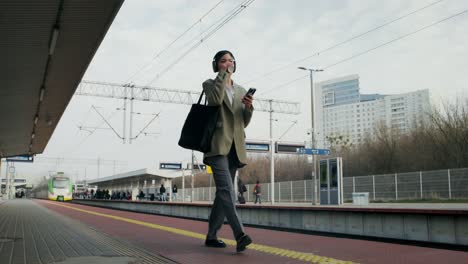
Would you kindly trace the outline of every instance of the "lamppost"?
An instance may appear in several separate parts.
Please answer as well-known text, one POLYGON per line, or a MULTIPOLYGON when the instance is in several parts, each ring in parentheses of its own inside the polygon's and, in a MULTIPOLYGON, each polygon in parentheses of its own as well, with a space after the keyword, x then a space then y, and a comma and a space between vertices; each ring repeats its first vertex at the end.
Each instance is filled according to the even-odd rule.
MULTIPOLYGON (((303 67, 298 67, 298 69, 302 70, 309 71, 310 75, 310 82, 311 88, 310 86, 311 94, 311 142, 312 148, 316 148, 315 135, 315 128, 314 107, 314 90, 313 73, 316 72, 321 72, 325 70, 321 69, 314 69, 303 67)), ((313 180, 313 204, 315 205, 319 204, 318 199, 317 177, 317 160, 315 156, 316 155, 312 155, 313 159, 312 182, 313 180)))

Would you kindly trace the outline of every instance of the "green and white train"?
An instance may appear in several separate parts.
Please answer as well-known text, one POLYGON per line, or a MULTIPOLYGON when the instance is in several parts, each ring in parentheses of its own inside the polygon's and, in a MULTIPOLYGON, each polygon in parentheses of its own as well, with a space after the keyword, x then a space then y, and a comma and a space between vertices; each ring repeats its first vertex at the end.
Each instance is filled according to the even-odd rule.
POLYGON ((56 201, 72 201, 72 187, 73 185, 70 177, 66 176, 62 173, 57 173, 56 175, 50 176, 46 183, 45 181, 32 191, 32 197, 36 198, 53 200, 56 201))

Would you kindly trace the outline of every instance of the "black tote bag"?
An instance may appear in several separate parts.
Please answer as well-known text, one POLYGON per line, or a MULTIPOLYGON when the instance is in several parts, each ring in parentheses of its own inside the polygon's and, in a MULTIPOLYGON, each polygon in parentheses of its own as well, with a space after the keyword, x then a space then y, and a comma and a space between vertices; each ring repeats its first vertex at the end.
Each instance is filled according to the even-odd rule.
POLYGON ((203 90, 197 103, 193 104, 183 126, 178 145, 184 148, 199 151, 205 153, 209 152, 211 149, 211 140, 215 131, 219 116, 220 106, 210 106, 206 105, 206 97, 205 100, 205 104, 200 104, 202 98, 204 94, 203 90))

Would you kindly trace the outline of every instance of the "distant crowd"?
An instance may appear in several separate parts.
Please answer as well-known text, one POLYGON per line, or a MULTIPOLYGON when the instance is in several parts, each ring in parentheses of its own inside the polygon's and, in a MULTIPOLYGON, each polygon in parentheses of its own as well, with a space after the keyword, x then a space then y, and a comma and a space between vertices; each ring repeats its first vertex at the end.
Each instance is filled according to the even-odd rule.
POLYGON ((74 198, 87 199, 92 199, 111 200, 132 200, 132 195, 130 191, 114 191, 110 193, 109 190, 99 189, 98 188, 95 192, 93 188, 90 190, 85 190, 84 192, 78 193, 74 193, 74 198))
MULTIPOLYGON (((129 190, 121 191, 112 191, 110 194, 109 190, 98 189, 94 192, 94 188, 89 190, 86 190, 82 192, 75 192, 73 195, 74 198, 83 199, 89 199, 112 200, 132 200, 132 194, 129 190)), ((145 194, 141 189, 136 197, 138 200, 163 201, 169 201, 170 193, 166 189, 162 183, 159 189, 156 193, 151 193, 145 194)), ((176 184, 172 188, 172 201, 177 201, 177 195, 178 189, 176 184)))

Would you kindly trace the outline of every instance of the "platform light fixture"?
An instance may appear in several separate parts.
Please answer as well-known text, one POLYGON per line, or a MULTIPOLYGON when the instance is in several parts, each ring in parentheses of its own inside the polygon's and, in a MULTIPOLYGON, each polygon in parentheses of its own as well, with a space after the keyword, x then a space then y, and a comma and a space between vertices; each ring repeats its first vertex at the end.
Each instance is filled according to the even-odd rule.
MULTIPOLYGON (((311 101, 311 146, 312 148, 316 148, 315 136, 316 130, 315 124, 314 109, 314 101, 315 103, 314 94, 314 86, 313 73, 316 72, 323 72, 324 70, 325 69, 318 68, 314 68, 298 67, 298 69, 308 71, 309 73, 310 79, 311 101)), ((319 204, 318 197, 317 181, 318 177, 317 166, 317 157, 313 155, 312 154, 313 160, 313 175, 312 179, 314 184, 313 185, 313 204, 315 205, 319 204)))
POLYGON ((44 97, 45 92, 45 88, 43 87, 41 87, 39 98, 40 102, 42 102, 44 97))
POLYGON ((58 27, 54 27, 54 29, 52 33, 52 36, 49 48, 49 55, 53 55, 53 53, 54 53, 57 41, 59 32, 59 28, 58 27))

